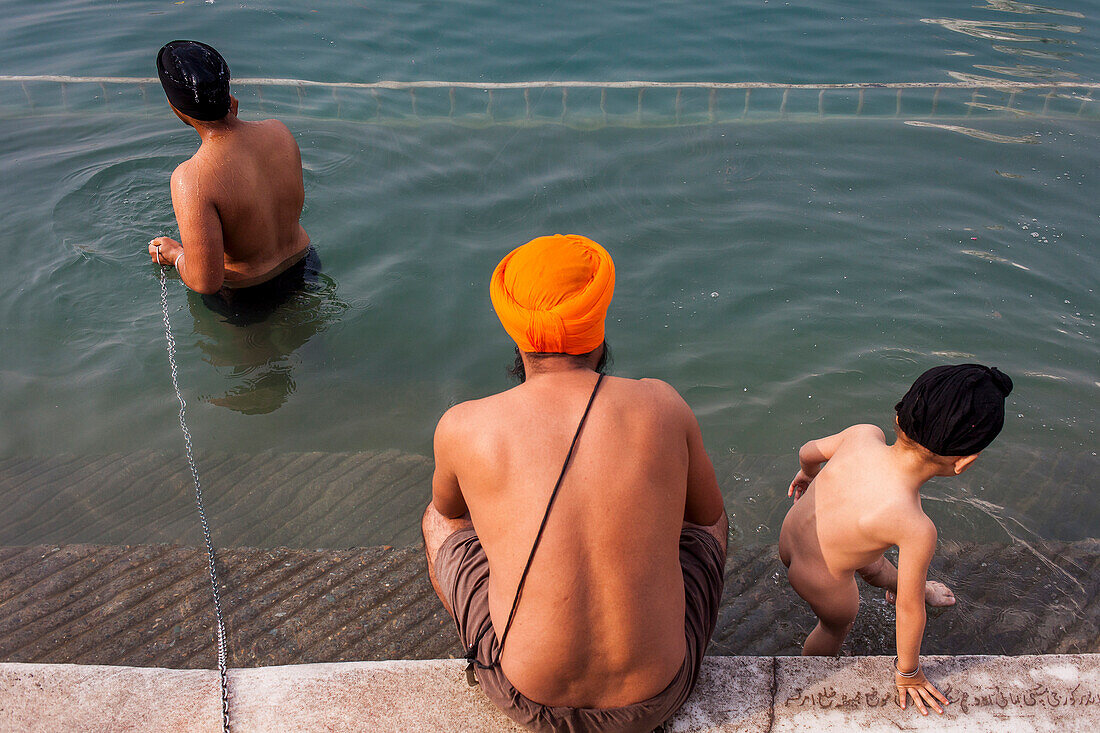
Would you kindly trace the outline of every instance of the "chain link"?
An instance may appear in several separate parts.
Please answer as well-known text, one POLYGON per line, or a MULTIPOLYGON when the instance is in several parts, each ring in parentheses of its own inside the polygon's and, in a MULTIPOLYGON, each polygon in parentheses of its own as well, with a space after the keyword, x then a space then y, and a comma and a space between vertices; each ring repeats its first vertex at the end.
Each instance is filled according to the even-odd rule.
POLYGON ((215 551, 205 511, 199 476, 193 453, 192 438, 186 423, 186 404, 179 387, 177 365, 175 356, 176 346, 169 319, 167 282, 166 275, 167 267, 161 266, 160 275, 161 302, 172 384, 180 405, 179 422, 184 437, 186 457, 194 483, 196 504, 201 524, 208 560, 208 567, 212 590, 217 636, 217 658, 221 692, 223 733, 230 733, 229 700, 227 665, 227 645, 215 558, 215 551))

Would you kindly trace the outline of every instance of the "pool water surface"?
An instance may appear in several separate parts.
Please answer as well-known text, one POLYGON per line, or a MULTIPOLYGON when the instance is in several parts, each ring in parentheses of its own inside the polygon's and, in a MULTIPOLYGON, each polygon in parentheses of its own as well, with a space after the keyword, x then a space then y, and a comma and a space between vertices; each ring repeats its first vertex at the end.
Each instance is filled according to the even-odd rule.
MULTIPOLYGON (((1015 381, 1004 432, 965 476, 928 485, 926 507, 945 538, 1009 543, 1097 538, 1100 514, 1091 492, 1098 470, 1097 230, 1100 159, 1096 7, 1082 2, 1047 8, 1011 2, 978 5, 881 3, 873 15, 850 17, 842 4, 772 3, 705 3, 559 3, 527 10, 492 3, 313 5, 279 11, 248 3, 137 2, 106 8, 73 2, 19 4, 0 33, 0 75, 151 76, 155 49, 171 38, 193 37, 221 48, 236 76, 331 81, 588 81, 1067 83, 1081 87, 1020 93, 876 89, 863 92, 704 91, 562 89, 393 91, 240 85, 241 113, 247 120, 275 114, 293 130, 301 148, 307 194, 302 220, 323 262, 323 277, 267 321, 240 328, 222 322, 176 281, 170 283, 170 312, 191 428, 201 455, 397 453, 425 460, 438 417, 452 404, 506 388, 512 347, 489 306, 488 277, 502 254, 540 233, 583 233, 607 247, 619 275, 607 329, 619 376, 664 378, 684 396, 699 418, 739 542, 775 542, 800 443, 864 421, 890 429, 894 404, 920 372, 937 364, 976 361, 1001 367, 1015 381)), ((169 112, 155 85, 0 81, 0 195, 6 203, 0 248, 0 464, 180 452, 181 440, 165 356, 158 281, 144 248, 151 237, 176 232, 168 191, 168 175, 198 144, 169 112)), ((194 542, 193 530, 167 523, 104 536, 96 509, 66 525, 50 524, 50 488, 28 496, 14 477, 0 487, 11 508, 0 542, 194 542)), ((294 542, 306 548, 402 543, 430 491, 413 500, 365 494, 362 512, 388 517, 333 535, 325 525, 299 527, 294 542)), ((295 519, 257 498, 257 508, 217 540, 263 544, 264 526, 295 519)), ((135 477, 102 475, 88 504, 129 491, 135 477)))

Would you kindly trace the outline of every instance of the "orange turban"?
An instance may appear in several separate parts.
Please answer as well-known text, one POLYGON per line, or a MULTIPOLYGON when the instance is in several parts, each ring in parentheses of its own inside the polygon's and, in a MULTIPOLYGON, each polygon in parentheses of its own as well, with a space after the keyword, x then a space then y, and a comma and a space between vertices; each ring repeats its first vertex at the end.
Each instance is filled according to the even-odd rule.
POLYGON ((550 353, 585 354, 598 348, 604 342, 604 319, 613 294, 615 275, 613 262, 607 250, 582 235, 558 235, 537 237, 505 256, 493 273, 490 290, 493 306, 505 329, 521 350, 530 353, 550 353))

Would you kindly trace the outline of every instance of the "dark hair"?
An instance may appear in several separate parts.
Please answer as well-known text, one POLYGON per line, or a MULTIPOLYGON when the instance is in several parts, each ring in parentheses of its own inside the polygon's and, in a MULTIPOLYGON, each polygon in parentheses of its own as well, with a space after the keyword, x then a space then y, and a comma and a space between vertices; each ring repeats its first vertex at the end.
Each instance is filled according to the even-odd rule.
MULTIPOLYGON (((595 368, 596 373, 607 374, 613 364, 613 357, 608 343, 604 341, 601 345, 603 352, 595 368)), ((513 365, 508 369, 508 373, 522 384, 526 378, 526 371, 518 345, 515 349, 515 359, 513 365)), ((551 353, 528 354, 537 358, 568 356, 578 360, 587 360, 596 350, 584 354, 574 355, 551 353)))
POLYGON ((210 122, 223 119, 230 111, 229 69, 223 57, 212 47, 199 41, 177 40, 162 46, 156 60, 159 78, 169 102, 180 112, 197 120, 210 122))

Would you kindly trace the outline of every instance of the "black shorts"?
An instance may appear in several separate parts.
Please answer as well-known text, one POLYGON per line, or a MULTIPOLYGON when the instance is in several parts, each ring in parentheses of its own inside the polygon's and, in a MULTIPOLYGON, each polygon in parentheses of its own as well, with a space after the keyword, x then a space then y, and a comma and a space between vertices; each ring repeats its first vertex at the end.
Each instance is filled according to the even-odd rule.
POLYGON ((268 281, 252 286, 238 289, 223 287, 216 293, 202 295, 202 301, 208 308, 222 316, 227 323, 238 326, 246 326, 266 320, 276 309, 310 284, 317 282, 321 266, 319 257, 314 247, 310 245, 304 257, 287 269, 268 281))

